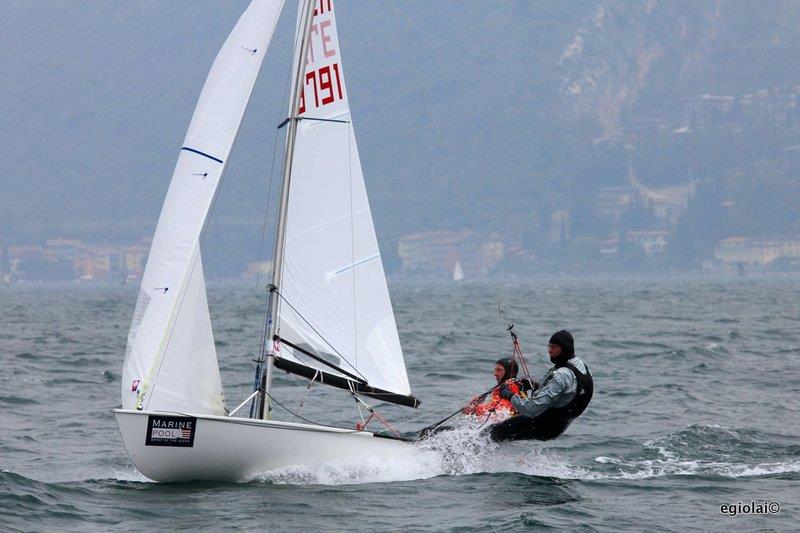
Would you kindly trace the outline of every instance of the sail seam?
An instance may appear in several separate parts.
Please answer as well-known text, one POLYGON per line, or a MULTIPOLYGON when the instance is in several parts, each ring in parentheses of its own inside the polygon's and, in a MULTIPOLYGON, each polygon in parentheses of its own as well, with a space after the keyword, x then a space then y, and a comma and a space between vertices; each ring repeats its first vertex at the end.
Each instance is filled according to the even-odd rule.
POLYGON ((338 222, 346 219, 349 217, 361 214, 366 212, 368 213, 370 209, 363 209, 358 211, 349 213, 345 215, 331 219, 327 220, 316 225, 308 228, 288 238, 287 239, 287 243, 290 242, 303 235, 332 223, 338 222))
MULTIPOLYGON (((245 12, 242 17, 242 18, 246 18, 253 23, 259 27, 265 30, 269 30, 269 28, 260 23, 260 22, 251 15, 250 15, 248 11, 245 11, 245 12)), ((275 26, 273 24, 273 31, 275 26)))
POLYGON ((235 135, 238 130, 238 126, 236 131, 232 134, 223 129, 215 123, 210 120, 204 115, 198 115, 197 119, 201 120, 218 131, 223 136, 228 139, 232 139, 235 135))

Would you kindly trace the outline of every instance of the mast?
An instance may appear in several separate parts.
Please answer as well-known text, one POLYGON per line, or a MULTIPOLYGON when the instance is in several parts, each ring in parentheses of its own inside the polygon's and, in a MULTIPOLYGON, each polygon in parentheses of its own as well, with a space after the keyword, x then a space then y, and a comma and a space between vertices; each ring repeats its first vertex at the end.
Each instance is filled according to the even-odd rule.
POLYGON ((305 86, 303 78, 310 41, 310 33, 317 0, 305 0, 307 4, 303 16, 300 50, 294 69, 293 92, 291 96, 287 126, 287 134, 284 158, 284 169, 277 220, 277 227, 273 261, 273 274, 269 296, 269 302, 265 328, 266 335, 263 341, 262 350, 267 356, 266 369, 259 378, 261 393, 259 397, 258 418, 265 419, 271 418, 271 405, 267 396, 270 390, 274 366, 274 346, 273 339, 277 332, 279 301, 277 289, 281 287, 286 226, 286 219, 297 125, 299 118, 298 114, 300 98, 305 86))

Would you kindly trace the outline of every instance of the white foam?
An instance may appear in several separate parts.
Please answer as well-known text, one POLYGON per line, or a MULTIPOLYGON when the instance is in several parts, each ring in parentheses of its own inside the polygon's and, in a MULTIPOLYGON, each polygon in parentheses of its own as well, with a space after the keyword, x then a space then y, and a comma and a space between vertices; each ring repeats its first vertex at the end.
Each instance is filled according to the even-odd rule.
POLYGON ((61 483, 86 482, 110 480, 153 483, 156 483, 142 474, 132 465, 125 467, 119 467, 110 469, 104 468, 94 468, 87 470, 81 470, 61 472, 46 472, 41 476, 36 473, 23 475, 36 481, 47 483, 61 483))
POLYGON ((408 481, 444 475, 467 475, 481 473, 501 473, 513 472, 529 475, 553 477, 568 479, 580 479, 590 476, 589 472, 571 465, 556 455, 536 449, 528 450, 521 454, 517 446, 501 446, 489 440, 479 425, 467 420, 454 429, 438 433, 410 447, 407 452, 394 457, 388 461, 365 457, 303 466, 288 467, 264 472, 252 477, 247 480, 277 484, 313 484, 332 485, 408 481))
POLYGON ((610 464, 618 467, 621 471, 615 474, 599 475, 594 479, 641 479, 670 476, 713 475, 732 478, 771 475, 795 472, 800 472, 800 461, 762 463, 758 464, 752 464, 668 458, 653 460, 627 461, 604 456, 599 456, 594 461, 603 464, 610 464))
POLYGON ((112 472, 111 479, 115 479, 119 481, 143 482, 148 483, 154 483, 156 482, 148 478, 138 471, 134 466, 122 469, 116 469, 112 472))

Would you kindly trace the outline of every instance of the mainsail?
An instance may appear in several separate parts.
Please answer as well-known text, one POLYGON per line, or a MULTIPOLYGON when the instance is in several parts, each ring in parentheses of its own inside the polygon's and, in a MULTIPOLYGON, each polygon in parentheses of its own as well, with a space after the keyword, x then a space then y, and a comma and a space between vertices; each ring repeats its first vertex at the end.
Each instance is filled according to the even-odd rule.
MULTIPOLYGON (((351 119, 332 0, 318 0, 312 21, 309 43, 298 114, 300 118, 296 133, 286 218, 286 225, 280 289, 281 298, 276 331, 282 342, 274 346, 277 367, 309 376, 318 375, 316 370, 341 378, 347 374, 374 392, 381 391, 404 398, 390 400, 415 405, 417 401, 412 398, 371 214, 351 119), (339 372, 320 362, 320 357, 343 371, 339 372)), ((338 386, 354 386, 353 380, 340 380, 338 386)), ((298 16, 298 35, 302 35, 302 17, 298 16)), ((301 38, 296 40, 295 58, 299 53, 301 38)))
POLYGON ((241 17, 219 52, 205 82, 174 171, 152 243, 128 339, 122 379, 122 405, 124 409, 187 412, 199 414, 224 414, 224 400, 207 303, 200 249, 201 236, 244 113, 283 4, 283 0, 254 0, 241 17))

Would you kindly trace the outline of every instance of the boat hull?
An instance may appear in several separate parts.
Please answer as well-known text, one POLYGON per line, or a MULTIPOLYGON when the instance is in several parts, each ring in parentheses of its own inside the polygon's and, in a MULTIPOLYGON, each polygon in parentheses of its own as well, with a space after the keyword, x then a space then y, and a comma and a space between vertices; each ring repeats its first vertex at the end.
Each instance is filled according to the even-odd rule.
POLYGON ((117 409, 114 413, 122 439, 129 456, 138 470, 147 477, 156 481, 180 481, 203 480, 236 481, 245 480, 257 474, 288 466, 312 465, 345 459, 389 459, 409 450, 411 442, 375 436, 368 432, 296 423, 203 415, 180 416, 175 414, 117 409), (192 421, 188 430, 185 421, 192 421))

